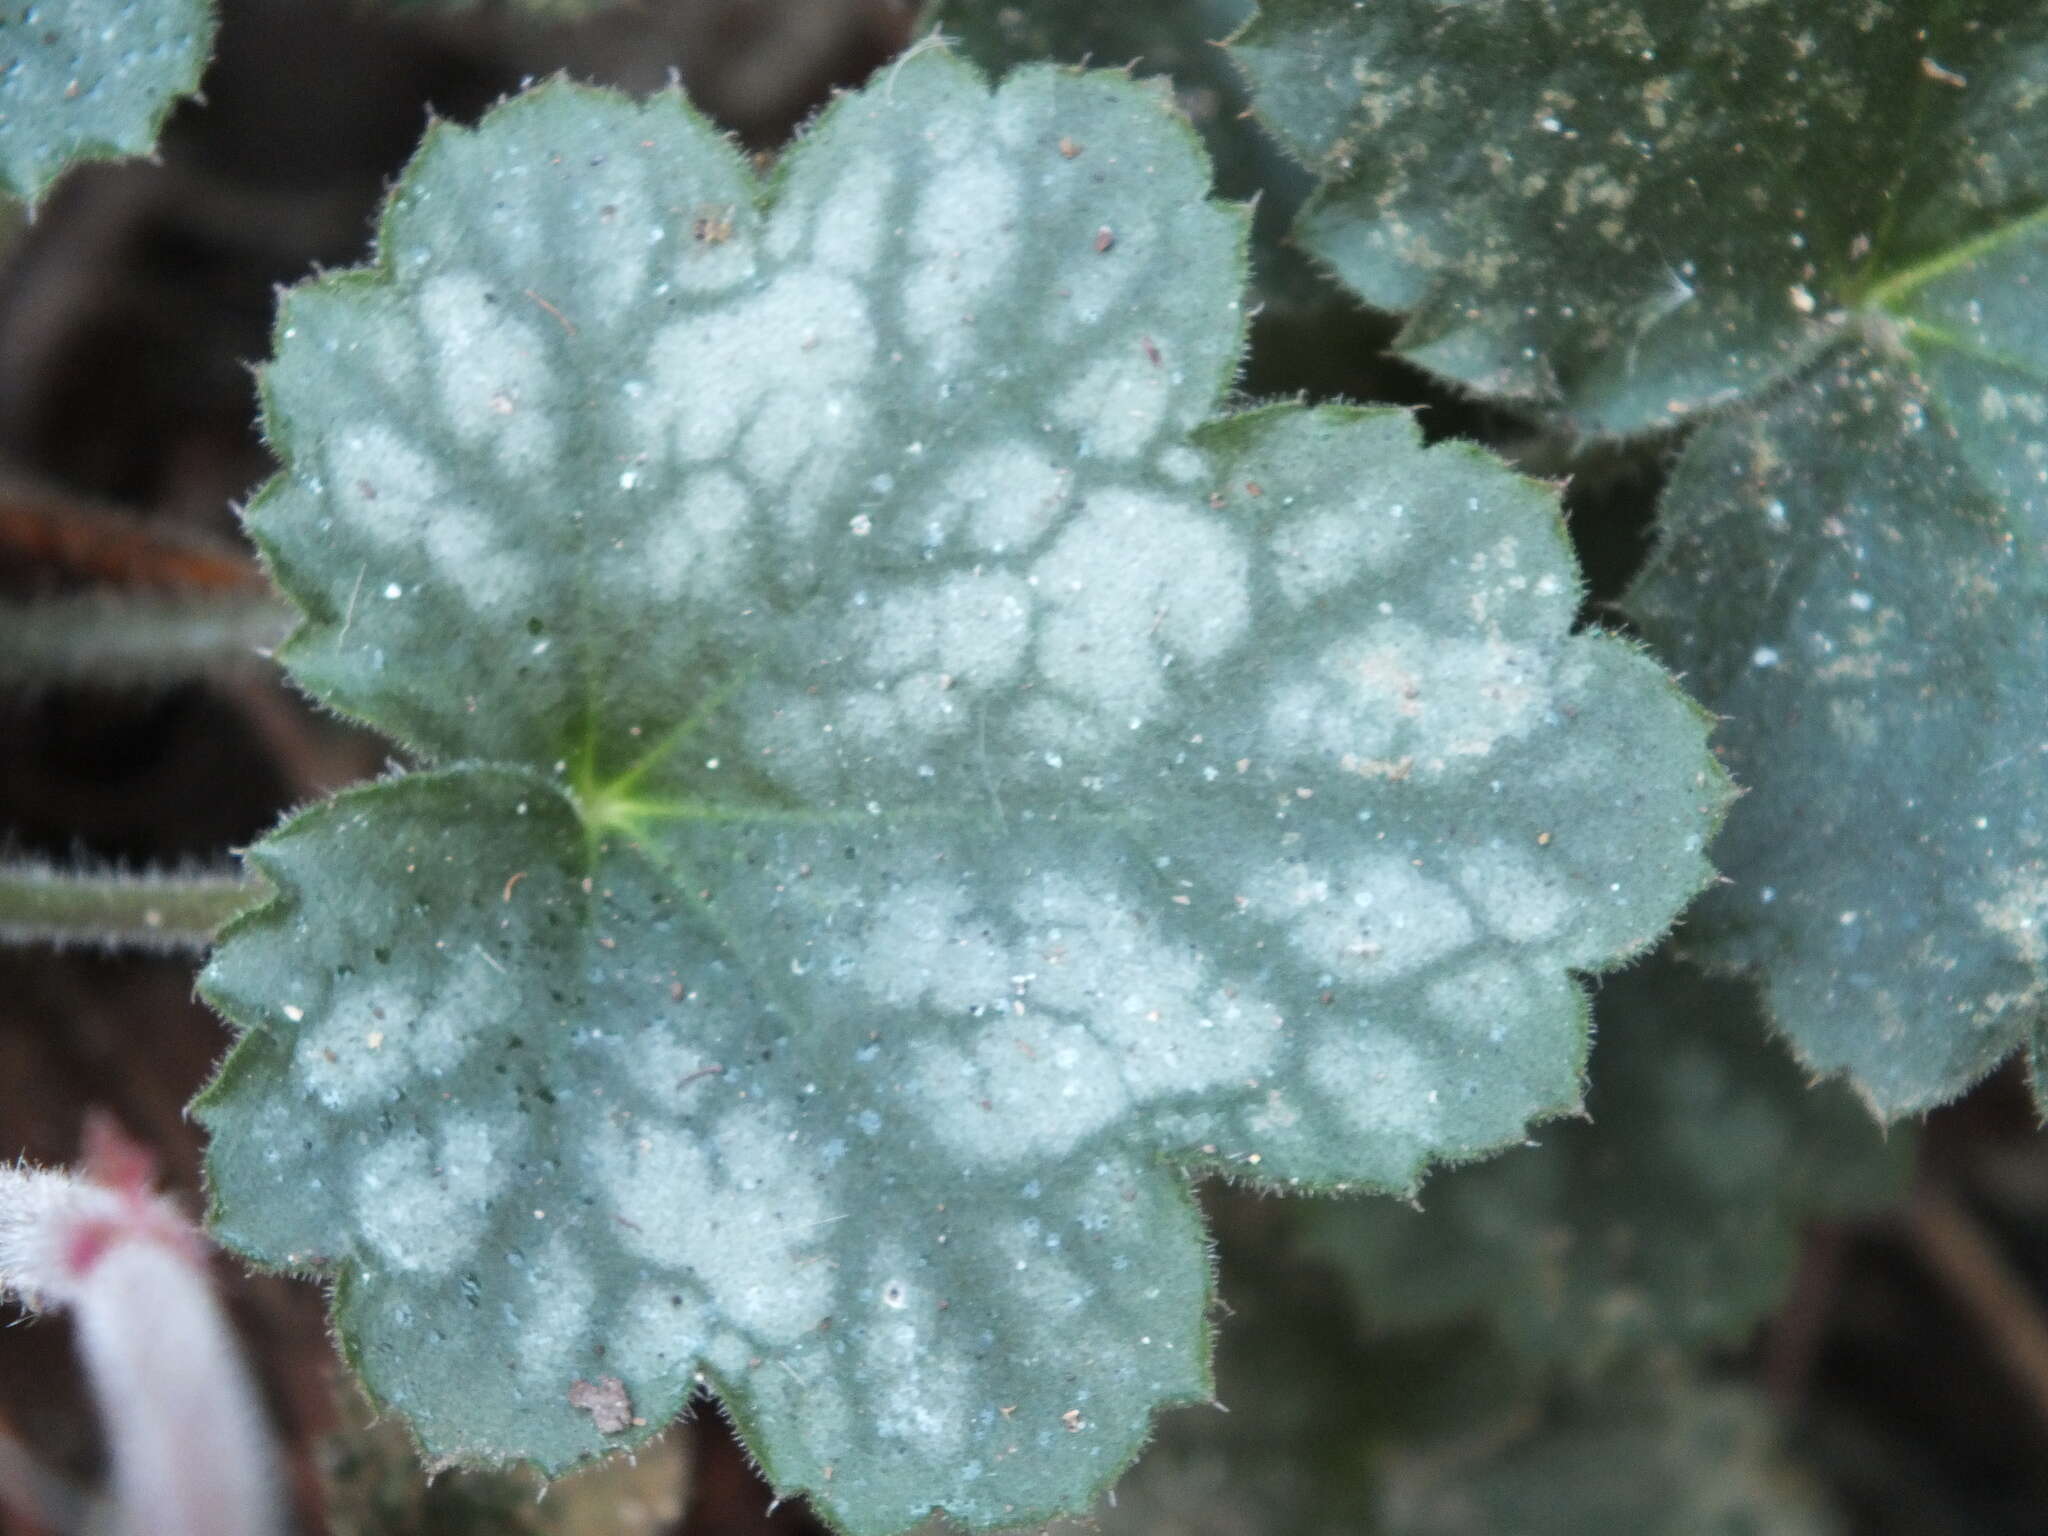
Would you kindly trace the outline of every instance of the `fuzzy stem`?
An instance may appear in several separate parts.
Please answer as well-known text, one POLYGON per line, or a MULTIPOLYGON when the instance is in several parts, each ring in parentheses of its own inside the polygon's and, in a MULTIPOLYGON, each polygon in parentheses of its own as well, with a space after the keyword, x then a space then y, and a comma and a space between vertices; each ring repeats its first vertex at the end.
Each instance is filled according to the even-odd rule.
POLYGON ((66 489, 0 470, 0 555, 23 568, 38 567, 102 584, 188 593, 266 590, 268 582, 254 561, 238 547, 157 518, 152 520, 83 500, 66 489))
POLYGON ((221 869, 182 874, 67 871, 40 862, 0 863, 0 944, 49 943, 60 947, 79 944, 167 951, 206 948, 221 924, 260 901, 269 887, 260 877, 243 870, 221 869))
POLYGON ((103 685, 161 685, 255 666, 282 641, 292 622, 280 601, 264 592, 219 593, 203 599, 136 594, 93 594, 0 605, 0 688, 84 683, 103 685))

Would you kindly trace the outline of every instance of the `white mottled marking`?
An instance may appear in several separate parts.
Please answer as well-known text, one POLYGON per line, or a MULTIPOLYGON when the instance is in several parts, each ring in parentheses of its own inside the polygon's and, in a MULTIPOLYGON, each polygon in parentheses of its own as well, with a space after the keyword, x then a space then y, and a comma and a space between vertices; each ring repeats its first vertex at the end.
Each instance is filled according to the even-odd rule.
POLYGON ((1029 636, 1032 593, 1021 578, 1005 573, 978 571, 950 575, 935 585, 918 587, 889 596, 863 625, 867 664, 884 677, 915 670, 946 674, 955 685, 984 688, 1012 680, 1022 664, 1029 636))
POLYGON ((876 1000, 898 1007, 927 1005, 944 1013, 965 1015, 971 1010, 1003 1007, 1011 992, 1008 978, 1015 973, 1016 959, 1007 946, 992 941, 986 922, 978 922, 967 898, 956 884, 932 879, 915 882, 888 894, 860 940, 857 979, 876 1000))
POLYGON ((1425 1004, 1432 1015, 1467 1038, 1482 1038, 1494 1046, 1502 1043, 1530 1017, 1532 999, 1540 994, 1533 989, 1529 980, 1511 961, 1496 956, 1478 959, 1430 983, 1425 992, 1425 1004))
POLYGON ((996 554, 1027 550, 1045 534, 1067 505, 1073 475, 1026 442, 1001 442, 977 451, 948 481, 942 501, 941 525, 948 527, 964 513, 968 539, 979 549, 996 554))
POLYGON ((435 566, 438 578, 481 608, 524 602, 534 589, 536 575, 531 561, 508 545, 487 515, 445 493, 442 477, 423 453, 384 426, 364 423, 342 426, 328 442, 328 467, 336 500, 347 509, 352 524, 405 556, 424 551, 435 566))
POLYGON ((651 1373, 657 1372, 673 1376, 689 1371, 705 1352, 713 1321, 696 1287, 679 1280, 646 1282, 637 1287, 607 1325, 623 1370, 651 1373))
POLYGON ((444 1272, 475 1255, 490 1219, 490 1202, 503 1187, 511 1171, 501 1158, 496 1136, 485 1122, 457 1114, 444 1120, 437 1148, 418 1135, 404 1135, 378 1142, 360 1159, 354 1195, 358 1226, 375 1251, 397 1268, 408 1271, 444 1272))
POLYGON ((1153 362, 1141 342, 1134 338, 1126 350, 1092 361, 1060 394, 1053 407, 1053 418, 1083 434, 1086 451, 1096 457, 1125 460, 1140 454, 1166 424, 1172 394, 1171 376, 1163 364, 1153 362))
POLYGON ((690 474, 676 503, 654 522, 648 533, 644 559, 632 563, 662 597, 706 599, 733 590, 745 568, 747 545, 745 536, 752 509, 746 490, 733 475, 714 467, 690 474))
POLYGON ((1070 878, 1046 877, 1017 899, 1017 915, 1031 926, 1015 974, 1029 978, 1015 987, 1027 1004, 1081 1020, 1115 1054, 1126 1088, 1139 1101, 1199 1090, 1265 1071, 1279 1042, 1278 1015, 1271 1007, 1239 987, 1218 985, 1205 961, 1191 946, 1170 944, 1135 908, 1092 893, 1070 878))
POLYGON ((902 293, 904 327, 925 348, 935 368, 949 370, 981 349, 975 313, 998 277, 1016 274, 1014 255, 1021 201, 1016 177, 995 154, 979 149, 966 153, 932 177, 906 229, 908 247, 902 293))
POLYGON ((1422 873, 1395 854, 1361 856, 1334 867, 1289 862, 1251 883, 1247 896, 1259 914, 1288 928, 1293 943, 1308 957, 1341 978, 1366 983, 1384 982, 1412 972, 1466 946, 1475 936, 1470 914, 1447 885, 1422 873))
POLYGON ((1247 557, 1238 539, 1222 525, 1175 502, 1133 491, 1109 491, 1093 495, 1033 570, 1050 610, 1043 620, 1037 655, 1041 668, 1054 685, 1099 706, 1140 714, 1156 709, 1165 699, 1167 666, 1211 662, 1235 646, 1248 628, 1247 557))
POLYGON ((635 426, 655 446, 663 437, 686 462, 698 463, 734 454, 759 493, 774 496, 792 532, 807 532, 866 432, 870 411, 863 391, 871 383, 874 337, 859 290, 843 279, 809 271, 791 271, 775 279, 766 289, 711 313, 692 316, 665 329, 651 344, 648 363, 655 385, 634 404, 635 426))
POLYGON ((1370 777, 1406 777, 1410 771, 1438 774, 1484 761, 1501 741, 1520 737, 1537 724, 1550 703, 1546 660, 1538 651, 1489 636, 1475 637, 1435 632, 1399 619, 1385 619, 1324 651, 1311 676, 1276 687, 1267 717, 1270 746, 1279 756, 1333 756, 1341 768, 1370 777))
POLYGON ((1027 1012, 1024 1016, 1003 1017, 979 1030, 968 1048, 928 1042, 918 1050, 914 1087, 930 1125, 953 1152, 979 1163, 1002 1163, 1064 1154, 1089 1135, 1123 1115, 1130 1107, 1115 1057, 1083 1027, 1027 1012))
POLYGON ((515 1303, 518 1314, 515 1349, 518 1375, 538 1386, 558 1385, 565 1390, 575 1376, 579 1359, 590 1340, 595 1287, 590 1273, 569 1240, 559 1233, 549 1237, 538 1258, 529 1260, 523 1296, 515 1303))
POLYGON ((1384 1135, 1422 1147, 1436 1138, 1443 1111, 1434 1085, 1437 1078, 1414 1045, 1389 1033, 1377 1031, 1322 1040, 1309 1054, 1310 1077, 1341 1116, 1357 1130, 1371 1135, 1384 1135))
POLYGON ((1280 529, 1272 543, 1275 578, 1287 602, 1299 606, 1346 585, 1368 572, 1382 570, 1395 561, 1410 541, 1412 524, 1372 515, 1370 506, 1330 511, 1302 518, 1280 529))
MULTIPOLYGON (((741 204, 700 203, 691 206, 684 237, 678 241, 673 281, 686 293, 702 295, 728 292, 755 277, 758 269, 759 230, 753 210, 741 204)), ((790 228, 793 234, 801 225, 792 221, 790 228)))
POLYGON ((887 238, 886 212, 895 187, 895 166, 885 161, 865 165, 861 175, 837 182, 817 216, 813 229, 811 253, 816 262, 848 277, 861 278, 872 273, 887 238))
POLYGON ((1488 928, 1516 943, 1536 942, 1556 934, 1572 911, 1573 903, 1568 887, 1532 852, 1499 844, 1462 854, 1454 862, 1457 882, 1488 928))
POLYGON ((646 295, 650 264, 664 226, 664 211, 649 192, 647 166, 636 157, 612 156, 601 165, 579 167, 574 229, 551 229, 547 234, 557 262, 572 262, 578 277, 578 298, 587 300, 586 323, 595 324, 627 312, 646 295), (560 250, 571 241, 580 248, 580 254, 560 250))
POLYGON ((622 1128, 603 1122, 583 1136, 585 1156, 616 1210, 619 1241, 646 1260, 693 1274, 722 1318, 763 1341, 786 1342, 813 1328, 830 1309, 832 1278, 826 1266, 806 1258, 829 1213, 815 1179, 815 1161, 787 1139, 789 1128, 762 1107, 731 1111, 706 1141, 685 1128, 639 1119, 622 1128))
POLYGON ((417 300, 419 315, 434 356, 443 414, 460 438, 473 445, 490 444, 506 473, 525 474, 552 467, 557 454, 559 428, 548 342, 540 330, 512 306, 540 307, 521 294, 496 290, 476 273, 439 273, 425 282, 417 300))
POLYGON ((438 1079, 468 1056, 474 1040, 474 1020, 504 1017, 517 1004, 514 989, 472 953, 469 959, 454 961, 425 998, 391 987, 360 987, 343 992, 300 1033, 293 1051, 294 1073, 304 1090, 329 1109, 353 1108, 386 1099, 402 1085, 425 1078, 438 1079))
POLYGON ((913 1279, 917 1272, 901 1249, 889 1244, 879 1249, 870 1265, 866 1294, 872 1299, 861 1338, 859 1375, 874 1392, 873 1429, 884 1437, 914 1444, 917 1456, 944 1459, 959 1452, 971 1425, 972 1379, 970 1357, 941 1328, 940 1297, 913 1279))

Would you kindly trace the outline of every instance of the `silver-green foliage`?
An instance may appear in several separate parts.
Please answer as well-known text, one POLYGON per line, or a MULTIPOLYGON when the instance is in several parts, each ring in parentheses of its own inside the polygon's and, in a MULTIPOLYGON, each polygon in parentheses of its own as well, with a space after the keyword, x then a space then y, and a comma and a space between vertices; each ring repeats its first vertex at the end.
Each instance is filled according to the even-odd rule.
POLYGON ((1400 413, 1278 408, 1210 421, 1239 361, 1244 216, 1206 201, 1207 167, 1163 91, 1109 75, 1023 69, 994 96, 970 67, 927 51, 832 107, 768 183, 673 93, 643 103, 558 83, 499 108, 474 132, 438 126, 390 199, 376 268, 322 278, 286 298, 264 387, 267 428, 285 466, 247 520, 305 620, 283 656, 314 695, 397 736, 432 767, 311 809, 252 850, 280 897, 231 932, 202 985, 245 1034, 204 1101, 218 1233, 262 1263, 336 1273, 339 1329, 373 1393, 409 1417, 431 1457, 569 1465, 650 1434, 708 1380, 773 1479, 854 1532, 901 1531, 937 1505, 980 1527, 1078 1508, 1132 1458, 1154 1408, 1207 1396, 1209 1271, 1187 1175, 1208 1168, 1279 1186, 1411 1188, 1431 1161, 1489 1151, 1578 1102, 1586 1006, 1573 978, 1648 944, 1698 885, 1725 791, 1692 708, 1638 649, 1570 628, 1579 592, 1553 496, 1466 446, 1424 450, 1400 413), (630 1415, 578 1407, 609 1377, 630 1396, 630 1415))
POLYGON ((2048 11, 2020 0, 1960 7, 1919 0, 1785 10, 1728 0, 1270 1, 1237 47, 1266 119, 1329 180, 1300 225, 1301 239, 1372 304, 1409 312, 1400 347, 1415 362, 1600 433, 1633 433, 1706 413, 1666 497, 1661 545, 1627 604, 1656 646, 1725 718, 1723 755, 1747 787, 1720 858, 1734 882, 1704 903, 1684 947, 1709 964, 1755 971, 1777 1023, 1810 1067, 1849 1074, 1879 1114, 1898 1116, 1950 1098, 2019 1046, 2039 1051, 2048 949, 2048 760, 2040 724, 2048 625, 2039 555, 2048 527, 2048 320, 2039 295, 2048 267, 2048 11))
POLYGON ((1327 285, 1312 286, 1299 253, 1282 242, 1314 179, 1251 118, 1249 94, 1220 44, 1251 19, 1254 0, 1127 0, 1115 5, 1092 0, 932 0, 923 24, 942 29, 949 44, 995 75, 1029 62, 1048 61, 1130 67, 1136 74, 1170 78, 1177 102, 1200 134, 1214 164, 1218 194, 1255 202, 1254 270, 1266 299, 1307 299, 1329 292, 1327 285))
POLYGON ((1868 1212, 1901 1193, 1914 1141, 1905 1130, 1884 1136, 1841 1089, 1810 1091, 1793 1065, 1766 1040, 1746 984, 1708 980, 1669 959, 1658 959, 1604 982, 1596 1003, 1597 1040, 1585 1121, 1557 1123, 1540 1133, 1541 1146, 1445 1173, 1430 1184, 1421 1210, 1377 1199, 1314 1203, 1299 1212, 1302 1247, 1346 1275, 1363 1316, 1376 1328, 1408 1328, 1482 1317, 1531 1359, 1592 1374, 1649 1351, 1698 1352, 1734 1342, 1777 1306, 1792 1275, 1805 1222, 1868 1212))
POLYGON ((65 169, 79 160, 118 158, 149 153, 162 122, 177 101, 194 90, 213 46, 214 18, 211 0, 14 0, 0 7, 0 191, 27 202, 37 202, 65 169))

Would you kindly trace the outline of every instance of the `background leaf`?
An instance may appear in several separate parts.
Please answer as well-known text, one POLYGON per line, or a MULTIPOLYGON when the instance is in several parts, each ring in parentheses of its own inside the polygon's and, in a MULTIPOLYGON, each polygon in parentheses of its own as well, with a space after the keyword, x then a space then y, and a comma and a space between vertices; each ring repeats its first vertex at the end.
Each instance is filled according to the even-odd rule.
POLYGON ((1728 719, 1719 736, 1725 759, 1755 790, 1737 807, 1721 855, 1741 883, 1713 894, 1682 944, 1711 963, 1757 967, 1798 1054, 1816 1071, 1849 1071, 1879 1114, 1896 1117, 1952 1098, 2013 1050, 2040 1037, 2048 898, 2043 852, 2042 662, 2048 642, 2037 555, 2042 529, 2036 497, 2001 498, 1998 479, 2024 476, 2040 441, 2023 413, 2045 401, 2037 387, 1999 378, 1956 398, 1958 364, 1938 354, 1932 379, 1896 353, 1847 353, 1767 407, 1709 426, 1692 442, 1667 494, 1664 541, 1628 600, 1649 635, 1728 719), (2016 402, 1999 459, 1982 414, 2004 388, 2016 402))
POLYGON ((1404 414, 1282 408, 1206 423, 1238 361, 1243 218, 1204 201, 1208 168, 1162 92, 1113 75, 1021 70, 995 96, 961 63, 927 52, 840 102, 781 164, 772 191, 673 94, 642 103, 560 84, 517 98, 472 133, 438 128, 391 199, 377 270, 333 276, 288 298, 265 391, 284 471, 248 519, 306 620, 284 654, 303 684, 445 765, 348 794, 289 823, 251 854, 281 897, 230 934, 203 985, 246 1035, 205 1100, 218 1230, 264 1263, 338 1270, 337 1317, 364 1378, 440 1458, 570 1464, 653 1432, 705 1372, 774 1480, 858 1533, 905 1530, 937 1505, 980 1527, 1076 1509, 1129 1462, 1156 1406, 1206 1397, 1208 1264, 1183 1168, 1221 1167, 1270 1183, 1410 1188, 1430 1161, 1488 1151, 1577 1102, 1585 1004, 1572 977, 1646 946, 1707 873, 1701 850, 1725 796, 1693 709, 1636 648, 1570 628, 1578 587, 1551 494, 1466 446, 1423 451, 1404 414), (631 1395, 623 1430, 578 1404, 604 1376, 631 1395))
POLYGON ((2037 92, 2048 31, 2038 6, 1895 4, 1785 18, 1741 5, 1383 5, 1363 11, 1318 0, 1275 0, 1239 45, 1266 117, 1332 179, 1305 216, 1301 237, 1373 303, 1409 310, 1406 355, 1482 390, 1561 412, 1587 432, 1635 431, 1720 405, 1688 449, 1664 501, 1662 540, 1625 606, 1724 720, 1719 749, 1750 793, 1719 856, 1733 883, 1706 903, 1682 942, 1704 964, 1756 972, 1773 1018, 1808 1066, 1850 1074, 1876 1113, 1894 1118, 1948 1100, 2039 1031, 2048 906, 2041 851, 2042 525, 2044 174, 2048 114, 2037 92))
POLYGON ((1358 7, 1341 0, 1269 0, 1232 51, 1252 83, 1260 115, 1324 181, 1297 238, 1371 304, 1410 315, 1398 347, 1410 359, 1486 393, 1564 412, 1587 433, 1639 432, 1765 388, 1814 358, 1884 283, 2039 205, 2048 179, 2048 118, 2036 100, 2048 22, 2025 0, 1971 6, 1966 15, 1934 0, 1811 9, 1790 25, 1783 11, 1738 1, 1491 0, 1456 5, 1410 0, 1358 7))
MULTIPOLYGON (((1753 1533, 1764 1536, 1817 1536, 1840 1528, 1831 1511, 1788 1455, 1770 1403, 1747 1389, 1702 1376, 1674 1357, 1640 1358, 1591 1378, 1558 1379, 1480 1329, 1440 1326, 1363 1335, 1329 1273, 1277 1263, 1267 1248, 1255 1273, 1224 1272, 1234 1314, 1220 1346, 1218 1398, 1228 1414, 1197 1406, 1165 1417, 1158 1442, 1086 1523, 1057 1524, 1049 1536, 1262 1536, 1277 1529, 1306 1536, 1447 1536, 1546 1533, 1753 1533)), ((1218 1218, 1228 1238, 1262 1223, 1225 1205, 1218 1218)))
POLYGON ((144 155, 153 148, 159 128, 175 102, 195 89, 212 47, 215 20, 210 0, 38 0, 0 13, 0 54, 7 62, 0 80, 0 190, 31 203, 39 201, 58 176, 75 161, 144 155))
POLYGON ((1816 1217, 1866 1214, 1902 1194, 1914 1140, 1903 1130, 1884 1139, 1844 1091, 1809 1092, 1799 1073, 1766 1040, 1747 986, 1708 979, 1669 959, 1655 959, 1605 982, 1596 1001, 1598 1035, 1584 1122, 1560 1122, 1540 1132, 1540 1145, 1438 1177, 1419 1210, 1376 1198, 1314 1203, 1298 1214, 1303 1247, 1347 1276, 1361 1314, 1377 1329, 1400 1329, 1482 1318, 1534 1359, 1591 1373, 1646 1352, 1673 1351, 1695 1356, 1714 1345, 1733 1344, 1778 1304, 1795 1268, 1802 1227, 1816 1217))

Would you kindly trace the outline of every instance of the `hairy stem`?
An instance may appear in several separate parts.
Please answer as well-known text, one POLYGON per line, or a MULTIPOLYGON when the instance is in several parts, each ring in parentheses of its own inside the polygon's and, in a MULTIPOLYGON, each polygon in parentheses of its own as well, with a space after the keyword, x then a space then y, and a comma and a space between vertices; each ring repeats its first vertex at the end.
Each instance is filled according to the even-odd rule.
POLYGON ((184 592, 264 591, 269 583, 255 562, 240 548, 161 519, 149 519, 81 499, 63 488, 32 480, 9 468, 0 470, 0 552, 24 568, 35 567, 106 585, 184 592))
POLYGON ((0 863, 0 943, 81 944, 166 951, 203 949, 228 919, 256 904, 267 893, 268 884, 250 872, 227 868, 181 874, 74 871, 34 862, 0 863))
POLYGON ((21 605, 0 605, 0 688, 83 683, 115 686, 164 684, 253 666, 279 644, 291 625, 283 603, 264 593, 232 593, 197 600, 183 597, 97 594, 41 600, 21 605))

